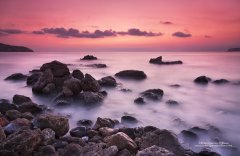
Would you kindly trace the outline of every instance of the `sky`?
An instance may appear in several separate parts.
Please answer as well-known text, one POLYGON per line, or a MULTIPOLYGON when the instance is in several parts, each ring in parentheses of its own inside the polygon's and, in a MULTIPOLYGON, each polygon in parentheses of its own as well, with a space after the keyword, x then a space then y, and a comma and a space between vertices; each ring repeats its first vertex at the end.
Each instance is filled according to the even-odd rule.
POLYGON ((36 51, 57 51, 61 52, 74 51, 223 51, 229 48, 236 47, 240 47, 240 0, 42 0, 38 1, 32 0, 0 0, 0 42, 8 44, 26 46, 36 51))

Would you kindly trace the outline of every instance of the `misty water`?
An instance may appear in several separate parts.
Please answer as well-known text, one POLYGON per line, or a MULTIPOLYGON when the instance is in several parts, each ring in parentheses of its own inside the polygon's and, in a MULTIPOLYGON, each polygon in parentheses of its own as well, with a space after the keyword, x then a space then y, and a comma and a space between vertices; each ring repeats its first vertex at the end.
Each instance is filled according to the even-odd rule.
MULTIPOLYGON (((155 126, 161 129, 167 129, 171 130, 177 134, 182 130, 197 126, 203 128, 216 130, 210 135, 202 135, 200 141, 205 142, 212 142, 218 138, 225 143, 227 147, 211 147, 216 151, 224 155, 228 155, 230 151, 235 149, 232 147, 240 147, 240 87, 239 83, 240 79, 240 53, 214 52, 119 52, 73 53, 60 52, 56 53, 48 52, 35 52, 33 53, 0 53, 0 99, 11 99, 14 94, 21 94, 30 97, 35 103, 46 105, 58 113, 69 116, 71 128, 75 127, 78 120, 83 119, 89 119, 96 121, 96 117, 106 117, 121 120, 122 115, 129 114, 137 118, 140 121, 135 125, 127 125, 133 127, 150 125, 155 126), (89 73, 97 79, 106 76, 114 76, 114 74, 122 70, 130 69, 143 70, 147 75, 147 79, 142 81, 116 79, 119 84, 116 88, 102 88, 109 93, 102 104, 91 106, 84 106, 77 103, 67 107, 54 107, 52 103, 52 97, 45 97, 34 95, 32 92, 31 87, 27 87, 25 81, 4 81, 4 78, 14 73, 19 72, 30 75, 29 71, 33 69, 37 69, 43 64, 54 60, 58 60, 69 65, 70 70, 79 69, 84 73, 89 73), (148 101, 143 105, 134 104, 134 99, 139 97, 139 93, 145 90, 154 88, 161 88, 164 92, 164 97, 159 101, 148 101), (195 84, 193 81, 197 76, 205 75, 210 77, 214 80, 223 78, 231 81, 228 84, 218 85, 211 83, 205 86, 195 84), (159 65, 149 64, 149 59, 158 56, 163 56, 163 60, 183 60, 183 65, 159 65), (92 54, 100 59, 93 61, 81 61, 80 58, 87 54, 92 54), (107 64, 107 68, 98 68, 86 67, 85 64, 102 63, 107 64), (166 104, 166 101, 171 99, 179 102, 179 105, 173 106, 166 104), (122 92, 121 88, 131 89, 133 92, 122 92), (173 84, 179 84, 181 87, 172 87, 173 84)), ((196 151, 202 150, 203 146, 197 147, 199 143, 185 143, 184 146, 189 147, 196 151)))

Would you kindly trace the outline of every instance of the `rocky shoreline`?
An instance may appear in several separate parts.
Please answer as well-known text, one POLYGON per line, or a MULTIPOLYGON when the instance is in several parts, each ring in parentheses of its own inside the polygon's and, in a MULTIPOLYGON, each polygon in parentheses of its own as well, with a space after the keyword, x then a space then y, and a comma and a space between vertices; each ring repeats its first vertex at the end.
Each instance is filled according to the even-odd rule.
MULTIPOLYGON (((78 127, 70 129, 69 124, 68 117, 55 113, 45 105, 38 105, 29 98, 23 95, 14 95, 11 101, 4 99, 0 100, 0 155, 5 156, 26 155, 43 156, 47 155, 52 156, 64 156, 68 155, 83 156, 174 156, 219 156, 220 154, 206 150, 196 153, 183 147, 179 141, 177 135, 169 130, 159 129, 153 126, 139 127, 132 128, 126 127, 124 123, 128 123, 133 124, 139 122, 135 117, 128 115, 122 116, 121 121, 108 118, 98 117, 95 123, 87 119, 81 119, 77 122, 78 127)), ((115 87, 119 84, 113 76, 107 76, 97 80, 88 73, 83 74, 80 70, 76 69, 71 72, 66 64, 56 61, 43 64, 39 69, 32 70, 30 76, 18 73, 9 76, 4 80, 14 80, 25 81, 28 86, 32 88, 32 92, 36 95, 50 96, 54 97, 54 106, 68 106, 75 102, 85 105, 89 105, 101 103, 108 94, 103 87, 115 87)), ((148 100, 160 100, 164 95, 164 90, 157 88, 153 88, 141 92, 137 98, 133 102, 137 104, 146 104, 148 100)), ((124 70, 115 74, 116 77, 124 79, 139 80, 147 79, 147 75, 143 71, 135 70, 124 70)), ((194 141, 198 140, 198 134, 199 126, 192 129, 181 131, 181 137, 190 139, 194 141)), ((204 75, 194 79, 194 83, 206 85, 212 80, 204 75)), ((154 62, 156 64, 182 64, 182 62, 162 62, 162 57, 158 57, 154 62)), ((79 60, 88 61, 97 60, 96 56, 88 55, 79 60)), ((213 81, 214 84, 224 84, 230 81, 223 79, 213 81)), ((168 100, 166 104, 173 105, 178 105, 179 103, 173 100, 168 100)), ((131 91, 126 88, 121 91, 131 91)), ((180 87, 180 85, 175 85, 172 87, 180 87)))

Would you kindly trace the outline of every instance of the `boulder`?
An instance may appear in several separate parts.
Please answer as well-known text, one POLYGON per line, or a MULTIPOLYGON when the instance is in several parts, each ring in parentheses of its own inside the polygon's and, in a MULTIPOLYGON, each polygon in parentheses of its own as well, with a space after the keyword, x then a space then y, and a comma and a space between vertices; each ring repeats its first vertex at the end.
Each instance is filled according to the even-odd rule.
POLYGON ((5 114, 6 117, 10 120, 14 120, 18 118, 22 117, 22 113, 21 113, 17 110, 8 110, 5 114))
POLYGON ((7 118, 2 114, 0 112, 0 126, 4 127, 5 126, 9 124, 9 122, 7 118))
POLYGON ((63 87, 67 88, 75 95, 79 94, 82 90, 81 85, 81 81, 78 79, 74 78, 70 78, 66 80, 65 79, 63 86, 63 87))
POLYGON ((144 98, 140 97, 139 97, 135 99, 134 98, 134 103, 139 104, 144 104, 145 103, 144 98))
POLYGON ((94 126, 93 125, 93 129, 98 129, 102 127, 106 127, 113 128, 115 125, 115 123, 112 119, 108 118, 102 118, 98 117, 96 122, 94 126))
POLYGON ((198 141, 199 140, 198 135, 196 133, 186 130, 182 130, 180 134, 181 137, 182 135, 184 142, 188 142, 191 141, 189 142, 198 141))
POLYGON ((46 69, 43 73, 43 74, 34 85, 33 84, 32 91, 35 93, 42 93, 42 89, 48 84, 53 82, 54 77, 52 71, 50 69, 46 69))
POLYGON ((229 81, 225 79, 217 79, 219 80, 214 80, 213 83, 218 85, 223 84, 229 83, 229 81))
POLYGON ((68 119, 66 117, 58 115, 47 114, 44 114, 40 115, 33 120, 33 125, 41 129, 50 128, 55 131, 55 132, 57 136, 61 136, 65 135, 68 131, 69 130, 69 126, 68 119))
POLYGON ((52 144, 54 142, 55 138, 55 132, 51 129, 49 128, 44 129, 42 130, 43 142, 44 145, 52 144))
POLYGON ((125 70, 121 71, 115 74, 115 76, 120 77, 118 78, 123 78, 130 79, 139 80, 146 79, 147 77, 147 76, 143 71, 135 70, 125 70))
POLYGON ((22 129, 23 128, 25 128, 30 129, 31 125, 31 122, 29 120, 22 118, 18 118, 18 119, 11 121, 12 122, 8 124, 4 129, 5 133, 8 135, 16 132, 22 129))
POLYGON ((4 141, 6 138, 6 134, 5 136, 4 130, 0 124, 0 143, 4 141))
POLYGON ((27 76, 21 73, 15 73, 11 75, 4 79, 7 80, 26 80, 27 78, 27 76))
POLYGON ((50 145, 46 145, 48 146, 43 146, 39 148, 37 153, 34 153, 34 156, 58 156, 57 152, 55 150, 54 146, 50 145))
POLYGON ((5 114, 6 111, 11 110, 17 110, 17 106, 12 104, 7 100, 3 99, 0 99, 0 112, 4 114, 5 114))
POLYGON ((32 102, 24 102, 26 103, 22 103, 22 104, 18 106, 18 109, 21 113, 30 112, 34 114, 34 113, 38 113, 43 111, 43 110, 39 105, 32 102))
POLYGON ((171 132, 167 130, 163 130, 157 129, 156 130, 145 132, 140 136, 135 139, 135 141, 140 149, 141 150, 145 149, 154 145, 164 148, 172 152, 177 155, 185 155, 185 151, 183 147, 180 144, 176 136, 171 132))
POLYGON ((98 92, 101 88, 101 87, 98 82, 98 81, 93 78, 90 74, 85 74, 85 76, 83 80, 81 82, 81 86, 83 90, 83 91, 87 91, 98 92))
POLYGON ((134 117, 127 115, 125 115, 121 117, 121 123, 125 124, 123 123, 129 123, 134 124, 138 123, 138 120, 134 117))
POLYGON ((204 76, 200 76, 198 77, 193 81, 198 84, 203 84, 204 85, 208 84, 209 81, 211 81, 211 78, 204 76))
POLYGON ((42 75, 44 73, 40 72, 36 72, 38 73, 33 73, 32 75, 28 77, 26 82, 28 86, 31 86, 35 84, 39 79, 42 75))
POLYGON ((113 146, 118 146, 116 147, 120 150, 126 149, 125 148, 129 150, 130 152, 135 153, 136 153, 138 148, 135 142, 128 136, 124 133, 122 132, 118 132, 118 133, 111 136, 110 137, 107 142, 107 145, 108 147, 113 146))
POLYGON ((80 70, 76 69, 77 70, 73 70, 72 75, 72 77, 77 78, 75 79, 82 80, 84 77, 84 75, 80 70))
POLYGON ((91 127, 93 123, 91 120, 86 119, 82 119, 78 121, 77 124, 79 126, 91 127))
POLYGON ((97 60, 97 57, 96 57, 92 55, 87 55, 82 58, 80 59, 83 60, 97 60))
POLYGON ((166 104, 174 106, 174 105, 178 105, 179 103, 177 101, 173 100, 169 100, 165 102, 167 103, 166 104))
POLYGON ((149 99, 153 100, 157 100, 161 99, 164 94, 163 90, 161 89, 150 89, 148 90, 147 90, 141 93, 142 96, 149 99))
POLYGON ((28 97, 23 95, 19 95, 17 94, 13 96, 13 103, 17 105, 27 102, 31 102, 32 100, 28 97))
POLYGON ((85 142, 83 141, 84 140, 78 137, 74 137, 67 135, 68 136, 64 136, 59 138, 60 140, 68 142, 70 144, 71 143, 78 144, 82 146, 86 145, 85 144, 85 142))
POLYGON ((79 138, 86 136, 87 134, 87 128, 84 126, 80 126, 75 128, 74 128, 70 130, 70 135, 74 137, 81 137, 79 138))
POLYGON ((136 156, 177 156, 177 155, 164 148, 154 145, 152 146, 147 148, 143 150, 139 151, 138 152, 136 156))
POLYGON ((54 83, 49 83, 42 89, 42 93, 47 95, 50 94, 51 94, 55 92, 56 88, 54 83))
POLYGON ((43 72, 47 70, 48 69, 50 69, 52 72, 55 78, 56 77, 63 77, 67 75, 69 76, 70 74, 69 70, 66 64, 60 62, 55 60, 56 61, 54 61, 47 63, 43 64, 40 69, 43 72))
POLYGON ((182 64, 183 62, 179 60, 177 61, 162 61, 162 56, 160 56, 156 58, 151 58, 149 62, 149 63, 153 64, 164 65, 171 65, 178 64, 182 64))
POLYGON ((23 113, 21 113, 21 118, 25 118, 26 119, 31 120, 35 117, 31 114, 33 113, 27 112, 23 113))
POLYGON ((202 151, 198 153, 197 156, 221 156, 221 155, 215 152, 209 151, 202 151))
POLYGON ((86 91, 79 94, 79 99, 81 100, 86 104, 93 104, 102 102, 105 96, 100 93, 94 92, 86 91))
POLYGON ((117 86, 117 83, 115 79, 111 76, 106 76, 108 77, 104 77, 99 80, 98 79, 98 83, 102 86, 109 87, 113 87, 117 86))
POLYGON ((208 134, 208 130, 205 129, 200 127, 194 126, 196 127, 193 127, 189 129, 188 130, 195 133, 200 135, 204 135, 208 134))
POLYGON ((103 127, 99 129, 99 131, 103 137, 110 136, 117 133, 118 131, 118 129, 115 129, 107 127, 103 127))
POLYGON ((85 66, 87 66, 87 67, 100 68, 106 68, 108 66, 105 64, 90 64, 85 66))
POLYGON ((122 149, 124 150, 119 151, 116 156, 132 156, 134 155, 130 153, 127 149, 122 149))
POLYGON ((67 145, 66 145, 64 149, 59 149, 58 152, 58 156, 81 156, 82 154, 82 148, 81 146, 77 144, 72 143, 67 145))
POLYGON ((20 131, 16 133, 9 136, 2 144, 3 148, 6 150, 14 151, 20 155, 31 155, 33 151, 37 149, 42 142, 42 138, 41 131, 38 129, 34 130, 26 130, 20 131))

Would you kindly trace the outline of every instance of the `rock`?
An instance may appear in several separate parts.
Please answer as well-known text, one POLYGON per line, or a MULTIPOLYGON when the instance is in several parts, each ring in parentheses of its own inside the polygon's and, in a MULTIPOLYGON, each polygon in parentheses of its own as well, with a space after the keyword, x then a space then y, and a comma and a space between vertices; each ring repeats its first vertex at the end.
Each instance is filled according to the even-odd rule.
POLYGON ((12 122, 8 124, 4 129, 5 133, 8 135, 16 132, 22 129, 23 128, 30 128, 31 126, 31 122, 29 120, 22 118, 18 118, 18 119, 11 121, 12 122))
POLYGON ((117 156, 134 156, 126 149, 124 149, 122 150, 117 153, 117 156))
POLYGON ((125 70, 121 71, 115 74, 115 76, 120 77, 118 78, 123 78, 130 79, 139 80, 146 79, 147 77, 147 76, 143 71, 135 70, 125 70))
POLYGON ((75 95, 79 94, 82 90, 81 85, 81 81, 78 79, 74 78, 70 78, 70 79, 65 80, 63 86, 64 87, 69 88, 67 89, 71 90, 71 92, 75 95))
POLYGON ((99 129, 99 131, 103 137, 110 136, 117 133, 118 131, 118 129, 114 129, 106 127, 103 127, 99 129))
POLYGON ((79 94, 79 98, 86 104, 92 104, 99 103, 103 101, 104 97, 101 93, 92 92, 88 91, 86 91, 84 92, 79 94))
POLYGON ((48 69, 44 71, 43 74, 35 84, 33 85, 32 90, 34 93, 42 93, 42 89, 48 84, 53 82, 54 77, 52 71, 49 69, 48 69))
POLYGON ((66 75, 62 77, 54 77, 53 82, 55 85, 57 91, 61 91, 62 89, 63 84, 65 80, 69 79, 71 77, 68 75, 66 75))
POLYGON ((174 134, 167 130, 161 130, 157 129, 153 131, 146 132, 141 136, 136 138, 135 141, 140 149, 141 150, 145 149, 154 145, 164 148, 172 152, 177 155, 185 155, 185 151, 183 147, 180 144, 177 138, 174 134))
POLYGON ((4 141, 6 138, 6 134, 5 136, 4 130, 0 124, 0 143, 4 141))
POLYGON ((49 128, 44 129, 42 130, 43 142, 44 145, 52 144, 54 142, 55 138, 55 132, 51 129, 49 128))
POLYGON ((186 142, 190 141, 190 142, 194 141, 198 141, 199 137, 198 139, 198 135, 193 132, 186 130, 182 130, 184 131, 181 131, 180 135, 182 136, 184 141, 186 142))
POLYGON ((55 140, 55 143, 54 141, 53 145, 57 151, 59 148, 64 148, 67 144, 68 146, 68 142, 60 140, 55 140))
POLYGON ((193 127, 188 130, 195 133, 196 133, 200 135, 206 135, 208 132, 206 129, 198 127, 193 127))
POLYGON ((0 112, 4 114, 5 114, 6 111, 11 110, 17 110, 17 109, 16 105, 11 104, 8 100, 2 99, 0 101, 0 112))
POLYGON ((33 113, 27 112, 23 113, 21 113, 21 118, 26 118, 24 119, 32 120, 34 118, 32 114, 33 113))
POLYGON ((170 87, 177 88, 181 87, 181 85, 177 84, 173 84, 171 85, 170 86, 170 87))
POLYGON ((57 136, 61 136, 65 135, 68 131, 69 130, 69 126, 68 119, 66 117, 57 115, 47 114, 44 114, 40 115, 33 120, 33 125, 41 129, 49 128, 55 131, 55 132, 57 136))
POLYGON ((140 97, 136 98, 136 100, 135 98, 134 103, 139 104, 144 104, 145 103, 144 98, 140 97))
POLYGON ((2 114, 0 112, 0 126, 4 127, 5 126, 9 124, 9 122, 7 118, 2 114))
POLYGON ((38 129, 34 130, 26 130, 20 131, 14 134, 9 136, 2 144, 3 148, 6 150, 14 151, 20 155, 31 155, 32 152, 37 149, 42 142, 42 138, 41 131, 38 129))
POLYGON ((91 127, 93 123, 91 120, 86 119, 82 119, 78 121, 77 124, 78 125, 80 126, 91 127))
POLYGON ((46 145, 48 146, 43 146, 39 148, 37 153, 34 154, 34 156, 58 156, 56 151, 55 150, 54 146, 50 145, 46 145))
POLYGON ((98 131, 90 129, 87 133, 89 137, 89 138, 93 138, 95 136, 101 135, 100 134, 98 131))
POLYGON ((147 148, 141 151, 138 151, 138 152, 136 156, 177 156, 177 155, 171 152, 164 148, 154 145, 152 146, 147 148))
POLYGON ((17 94, 13 96, 13 103, 17 105, 27 102, 32 102, 32 100, 28 97, 23 95, 19 95, 17 94))
POLYGON ((170 100, 166 101, 166 104, 174 106, 172 105, 178 105, 179 103, 177 101, 173 100, 170 100))
POLYGON ((123 116, 121 118, 121 123, 129 123, 134 124, 138 123, 138 120, 134 117, 127 115, 123 116))
POLYGON ((71 143, 72 144, 65 145, 67 146, 63 149, 59 149, 58 151, 58 155, 61 156, 81 156, 82 150, 80 149, 82 149, 80 145, 71 143))
POLYGON ((50 69, 52 72, 55 78, 56 77, 63 77, 67 75, 68 77, 70 74, 69 70, 66 64, 60 62, 55 60, 56 61, 54 61, 47 63, 43 64, 40 69, 43 72, 47 70, 48 69, 50 69))
POLYGON ((152 100, 157 100, 161 99, 164 94, 163 90, 161 89, 151 89, 147 90, 141 93, 142 96, 152 100))
POLYGON ((21 117, 22 115, 19 111, 15 110, 8 110, 5 114, 6 117, 10 120, 14 120, 21 117))
POLYGON ((68 142, 70 144, 71 143, 78 144, 82 146, 85 146, 85 144, 83 140, 83 139, 76 137, 68 136, 64 136, 59 138, 60 140, 68 142))
POLYGON ((224 84, 229 83, 229 81, 225 79, 217 79, 219 80, 214 80, 213 83, 216 84, 221 85, 219 84, 224 84))
POLYGON ((84 126, 81 126, 74 128, 71 130, 70 131, 70 135, 74 137, 81 137, 79 138, 86 136, 87 134, 87 128, 84 126))
POLYGON ((183 62, 179 60, 177 61, 162 61, 162 56, 160 56, 156 58, 151 58, 149 62, 149 63, 153 64, 164 65, 171 65, 178 64, 182 64, 183 62))
POLYGON ((118 150, 117 146, 111 146, 102 150, 101 152, 101 149, 99 153, 98 151, 99 155, 106 156, 115 156, 117 154, 118 150))
POLYGON ((87 74, 85 74, 85 78, 81 81, 81 86, 83 90, 83 91, 87 91, 98 92, 101 88, 101 87, 98 82, 98 81, 94 79, 91 75, 87 74))
POLYGON ((51 94, 55 92, 56 88, 54 83, 49 83, 42 89, 42 93, 47 95, 50 94, 51 94))
POLYGON ((80 70, 76 69, 77 70, 73 70, 72 75, 73 77, 79 80, 82 80, 84 77, 84 75, 80 70))
POLYGON ((102 127, 106 127, 113 128, 115 125, 115 123, 112 119, 108 118, 102 118, 98 117, 96 122, 94 126, 93 125, 93 129, 98 129, 102 127))
POLYGON ((31 86, 35 84, 39 79, 42 75, 44 73, 40 72, 36 72, 38 73, 33 73, 32 75, 28 77, 26 82, 28 86, 31 86))
POLYGON ((108 66, 105 64, 90 64, 85 66, 87 66, 87 67, 100 68, 106 68, 108 66))
POLYGON ((98 83, 102 86, 109 87, 113 87, 117 86, 117 83, 115 79, 111 76, 106 76, 108 77, 104 77, 99 80, 98 79, 98 83))
POLYGON ((207 151, 202 151, 198 153, 197 156, 221 156, 221 155, 215 152, 207 151))
POLYGON ((123 88, 119 91, 126 92, 132 92, 132 90, 130 89, 123 88))
POLYGON ((110 137, 107 143, 107 145, 108 147, 113 146, 117 146, 119 150, 122 150, 126 148, 127 149, 131 152, 136 153, 138 148, 135 142, 128 136, 124 133, 122 132, 118 132, 118 133, 111 136, 110 137))
POLYGON ((27 76, 21 73, 15 73, 11 75, 4 79, 7 80, 26 80, 27 78, 27 76))
POLYGON ((200 76, 198 77, 193 81, 196 83, 205 85, 206 83, 207 85, 210 80, 211 82, 211 78, 204 76, 200 76))
POLYGON ((15 152, 8 150, 3 149, 5 150, 0 150, 0 155, 3 156, 19 156, 19 154, 15 152))
POLYGON ((80 59, 83 60, 97 60, 97 57, 96 57, 92 55, 87 55, 82 58, 80 59))
POLYGON ((30 112, 34 114, 35 113, 39 113, 43 111, 43 109, 38 105, 32 102, 24 102, 26 103, 22 103, 22 104, 18 106, 18 109, 21 113, 30 112))

